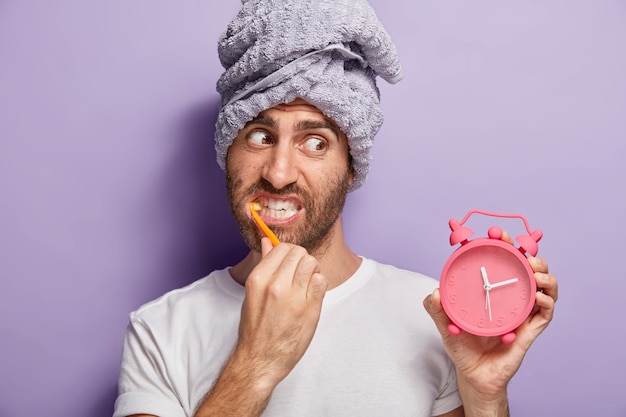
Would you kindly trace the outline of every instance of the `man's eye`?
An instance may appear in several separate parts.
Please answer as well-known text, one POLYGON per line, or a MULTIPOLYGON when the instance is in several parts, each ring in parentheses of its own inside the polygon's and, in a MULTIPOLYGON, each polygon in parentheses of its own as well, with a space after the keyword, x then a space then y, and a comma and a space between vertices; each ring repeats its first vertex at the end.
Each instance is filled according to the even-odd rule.
POLYGON ((311 151, 318 152, 322 151, 326 149, 328 145, 326 141, 324 139, 317 137, 310 137, 305 141, 304 146, 307 150, 311 151))
POLYGON ((271 138, 266 132, 262 131, 253 131, 248 134, 248 140, 255 144, 262 145, 270 144, 272 143, 271 138))

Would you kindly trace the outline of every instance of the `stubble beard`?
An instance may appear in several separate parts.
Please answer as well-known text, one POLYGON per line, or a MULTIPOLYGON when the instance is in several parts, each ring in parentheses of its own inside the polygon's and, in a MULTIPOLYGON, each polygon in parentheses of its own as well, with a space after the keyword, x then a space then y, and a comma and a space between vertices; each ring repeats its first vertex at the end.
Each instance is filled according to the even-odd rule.
POLYGON ((262 235, 251 218, 246 215, 248 202, 251 196, 258 192, 266 192, 277 196, 291 194, 299 197, 305 210, 305 217, 298 220, 299 226, 284 226, 272 225, 271 229, 276 234, 280 241, 288 242, 302 246, 312 255, 319 255, 325 251, 332 236, 333 226, 341 214, 345 203, 349 185, 349 174, 347 170, 343 174, 329 180, 326 185, 320 188, 324 193, 315 197, 307 190, 294 183, 280 189, 275 188, 264 178, 243 190, 242 180, 237 178, 227 169, 226 178, 228 195, 232 214, 239 226, 241 235, 246 243, 252 250, 260 252, 262 248, 260 242, 262 235))

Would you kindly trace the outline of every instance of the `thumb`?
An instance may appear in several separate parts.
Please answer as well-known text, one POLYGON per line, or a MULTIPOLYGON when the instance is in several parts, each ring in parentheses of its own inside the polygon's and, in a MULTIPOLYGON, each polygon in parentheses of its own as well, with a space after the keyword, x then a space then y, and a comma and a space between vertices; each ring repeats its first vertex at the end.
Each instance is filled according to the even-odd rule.
POLYGON ((433 292, 424 299, 423 303, 426 310, 429 315, 430 315, 439 331, 443 335, 448 334, 448 326, 451 322, 447 315, 443 309, 441 302, 440 293, 437 287, 433 292))

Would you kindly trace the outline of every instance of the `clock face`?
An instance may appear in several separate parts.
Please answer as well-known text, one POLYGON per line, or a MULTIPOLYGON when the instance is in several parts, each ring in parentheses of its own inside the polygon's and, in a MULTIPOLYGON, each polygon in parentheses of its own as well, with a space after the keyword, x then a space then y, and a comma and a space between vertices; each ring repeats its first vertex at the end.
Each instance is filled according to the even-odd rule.
POLYGON ((462 329, 470 333, 482 336, 495 336, 510 332, 519 326, 529 315, 534 304, 536 288, 533 272, 524 255, 512 245, 497 239, 480 238, 471 241, 462 246, 453 253, 443 269, 440 281, 440 290, 443 306, 450 319, 462 329))

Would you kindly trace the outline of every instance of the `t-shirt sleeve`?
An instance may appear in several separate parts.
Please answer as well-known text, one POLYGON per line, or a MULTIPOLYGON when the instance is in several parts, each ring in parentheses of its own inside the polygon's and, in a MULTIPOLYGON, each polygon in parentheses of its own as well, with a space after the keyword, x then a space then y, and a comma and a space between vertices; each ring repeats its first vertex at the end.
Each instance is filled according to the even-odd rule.
POLYGON ((456 376, 456 371, 453 364, 450 361, 448 376, 447 380, 435 401, 432 410, 432 415, 435 416, 441 415, 451 411, 461 406, 462 404, 458 390, 456 376))
POLYGON ((162 417, 186 417, 187 415, 176 395, 171 379, 164 362, 163 354, 155 336, 147 324, 137 317, 132 315, 126 331, 121 363, 119 382, 119 394, 115 404, 113 417, 124 417, 136 414, 150 414, 162 417))

